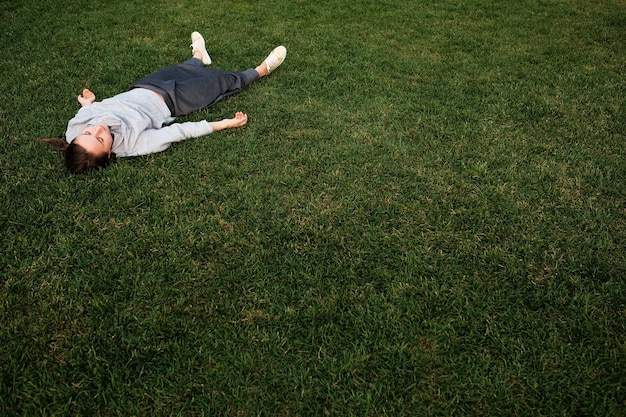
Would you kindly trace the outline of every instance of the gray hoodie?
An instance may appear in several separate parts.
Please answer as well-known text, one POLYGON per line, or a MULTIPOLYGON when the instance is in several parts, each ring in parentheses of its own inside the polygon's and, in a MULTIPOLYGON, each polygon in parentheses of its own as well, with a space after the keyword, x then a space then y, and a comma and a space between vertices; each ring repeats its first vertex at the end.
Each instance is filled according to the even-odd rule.
POLYGON ((112 151, 120 157, 145 155, 166 150, 173 143, 186 139, 204 136, 213 132, 211 125, 206 121, 178 123, 171 124, 175 119, 171 116, 171 112, 161 98, 149 90, 137 88, 82 108, 78 112, 68 123, 66 134, 66 142, 71 143, 81 131, 91 125, 102 124, 109 126, 111 132, 114 136, 112 151))

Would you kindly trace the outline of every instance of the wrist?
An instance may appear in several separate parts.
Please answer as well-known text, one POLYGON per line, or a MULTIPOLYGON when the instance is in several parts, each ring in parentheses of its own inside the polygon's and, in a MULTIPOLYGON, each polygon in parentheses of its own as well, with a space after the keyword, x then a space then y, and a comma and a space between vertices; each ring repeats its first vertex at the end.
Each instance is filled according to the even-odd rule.
POLYGON ((227 121, 226 119, 222 119, 224 120, 214 122, 210 122, 210 124, 213 129, 213 131, 220 131, 225 129, 229 126, 227 126, 227 121))

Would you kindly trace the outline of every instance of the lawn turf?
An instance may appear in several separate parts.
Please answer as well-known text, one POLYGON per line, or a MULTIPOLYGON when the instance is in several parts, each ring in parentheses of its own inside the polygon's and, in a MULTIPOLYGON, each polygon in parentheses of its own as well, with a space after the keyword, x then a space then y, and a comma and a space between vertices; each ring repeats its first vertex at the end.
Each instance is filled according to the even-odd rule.
POLYGON ((498 416, 626 416, 626 41, 626 4, 619 0, 316 1, 41 1, 0 2, 3 25, 0 41, 0 209, 0 415, 177 415, 498 416), (194 29, 203 33, 216 67, 239 71, 257 65, 276 44, 288 48, 286 64, 239 95, 181 120, 222 119, 239 110, 249 113, 248 126, 177 144, 161 154, 119 160, 108 169, 77 176, 64 172, 59 155, 35 139, 61 136, 78 107, 75 96, 87 86, 101 99, 122 91, 142 75, 190 57, 189 35, 194 29))

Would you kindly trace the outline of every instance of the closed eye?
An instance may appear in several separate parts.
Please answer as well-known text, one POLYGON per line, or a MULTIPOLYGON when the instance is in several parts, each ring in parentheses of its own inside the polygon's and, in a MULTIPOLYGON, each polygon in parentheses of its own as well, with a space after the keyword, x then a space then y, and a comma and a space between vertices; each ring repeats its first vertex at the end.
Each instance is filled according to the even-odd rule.
MULTIPOLYGON (((104 144, 104 139, 101 137, 94 137, 102 144, 104 144)), ((92 132, 86 131, 82 134, 91 136, 93 135, 92 132)))

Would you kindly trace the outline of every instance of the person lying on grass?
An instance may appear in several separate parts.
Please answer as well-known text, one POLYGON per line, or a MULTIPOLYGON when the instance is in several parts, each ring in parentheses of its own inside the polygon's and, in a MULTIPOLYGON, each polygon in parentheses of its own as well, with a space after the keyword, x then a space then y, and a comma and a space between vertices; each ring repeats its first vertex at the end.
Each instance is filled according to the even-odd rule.
POLYGON ((214 122, 203 121, 197 122, 173 123, 175 117, 185 115, 212 105, 223 99, 239 92, 261 77, 267 76, 284 61, 286 54, 285 46, 276 47, 258 67, 240 72, 231 72, 205 67, 212 62, 202 37, 197 31, 191 34, 193 57, 183 63, 169 66, 149 75, 133 84, 128 91, 99 102, 90 90, 85 89, 78 98, 81 108, 67 124, 66 141, 56 138, 39 139, 64 153, 66 169, 76 174, 108 165, 114 157, 138 156, 163 151, 173 143, 189 138, 195 138, 207 135, 215 131, 243 126, 247 123, 247 114, 238 111, 233 117, 214 122))

